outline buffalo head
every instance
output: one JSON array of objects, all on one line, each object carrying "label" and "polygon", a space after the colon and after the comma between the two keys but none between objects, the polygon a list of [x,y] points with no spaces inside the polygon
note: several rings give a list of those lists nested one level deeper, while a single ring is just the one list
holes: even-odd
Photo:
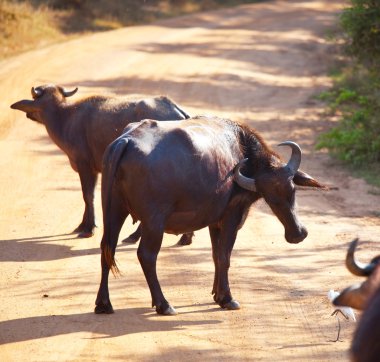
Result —
[{"label": "buffalo head", "polygon": [[357,261],[354,255],[358,243],[358,239],[354,239],[351,243],[346,256],[346,266],[351,273],[358,276],[369,277],[362,283],[345,288],[340,295],[334,299],[333,304],[339,306],[349,306],[361,310],[365,309],[373,296],[377,290],[380,290],[380,255],[373,258],[369,264],[363,264]]},{"label": "buffalo head", "polygon": [[254,178],[247,177],[241,174],[240,170],[244,164],[249,160],[247,159],[242,160],[236,167],[234,171],[234,178],[236,183],[241,187],[247,190],[255,192],[262,196],[283,225],[285,229],[285,239],[290,243],[298,243],[304,240],[308,234],[307,230],[298,220],[295,210],[295,185],[325,189],[326,187],[320,184],[309,175],[299,170],[302,152],[300,146],[293,141],[287,141],[279,144],[279,146],[289,146],[293,152],[287,164],[283,164],[278,157],[272,156],[269,167],[265,167],[254,175]]},{"label": "buffalo head", "polygon": [[351,243],[346,256],[346,265],[350,272],[358,276],[368,277],[363,283],[351,286],[345,289],[333,300],[333,304],[339,306],[349,306],[357,309],[364,310],[354,334],[350,351],[352,362],[370,362],[379,360],[380,352],[380,346],[379,342],[380,338],[380,255],[372,259],[369,264],[362,264],[356,260],[354,254],[358,243],[358,239],[354,239]]},{"label": "buffalo head", "polygon": [[45,85],[37,87],[32,87],[31,92],[33,100],[22,100],[15,103],[11,105],[11,108],[23,111],[29,119],[31,119],[40,123],[45,123],[42,114],[43,111],[48,110],[52,107],[57,106],[64,102],[66,98],[72,96],[77,92],[78,88],[73,89],[72,91],[68,91],[61,86],[51,85]]}]

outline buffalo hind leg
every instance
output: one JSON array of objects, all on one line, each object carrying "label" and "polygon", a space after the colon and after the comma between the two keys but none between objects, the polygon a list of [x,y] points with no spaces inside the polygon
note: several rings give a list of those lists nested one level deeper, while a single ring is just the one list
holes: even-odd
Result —
[{"label": "buffalo hind leg", "polygon": [[[135,243],[140,239],[141,235],[141,223],[136,230],[136,231],[131,234],[121,242],[125,243],[133,244]],[[177,244],[177,245],[182,246],[184,246],[192,244],[192,239],[194,235],[193,231],[182,235],[180,239]]]},{"label": "buffalo hind leg", "polygon": [[144,224],[142,226],[142,237],[138,248],[137,255],[142,268],[151,293],[152,301],[152,307],[156,306],[156,311],[158,314],[169,315],[175,315],[176,313],[175,309],[168,303],[163,294],[158,279],[156,269],[157,257],[162,243],[163,235],[163,227],[151,228],[152,222],[148,226]]},{"label": "buffalo hind leg", "polygon": [[80,178],[82,189],[83,198],[85,203],[85,209],[82,221],[78,227],[73,231],[79,233],[78,238],[87,238],[93,236],[94,232],[95,225],[94,200],[94,195],[95,187],[97,180],[97,173],[93,171],[86,165],[82,166],[78,164],[78,170]]},{"label": "buffalo hind leg", "polygon": [[177,245],[182,246],[184,246],[192,244],[192,238],[194,237],[194,233],[192,232],[187,233],[183,234],[177,244]]},{"label": "buffalo hind leg", "polygon": [[109,291],[108,284],[109,272],[110,270],[105,260],[105,256],[103,252],[101,254],[101,267],[102,271],[101,278],[101,283],[98,292],[95,304],[95,308],[94,312],[97,314],[110,314],[114,313],[113,307],[109,298]]},{"label": "buffalo hind leg", "polygon": [[224,224],[221,229],[214,227],[209,227],[210,235],[212,243],[212,251],[215,268],[215,273],[212,293],[214,296],[214,301],[223,308],[231,310],[240,309],[240,305],[237,301],[233,299],[229,286],[228,275],[228,270],[230,266],[230,258],[236,237],[236,230],[232,227],[226,227]]},{"label": "buffalo hind leg", "polygon": [[126,243],[133,244],[137,242],[140,239],[141,235],[141,223],[140,223],[136,230],[126,238],[123,241],[122,239],[122,243]]},{"label": "buffalo hind leg", "polygon": [[103,313],[110,314],[114,312],[109,296],[108,280],[110,268],[106,260],[108,246],[113,257],[114,257],[120,231],[125,220],[128,215],[121,203],[121,202],[114,198],[113,199],[109,210],[103,210],[104,216],[104,230],[101,245],[101,267],[102,271],[101,276],[101,281],[95,304],[96,304],[95,313],[99,314]]}]

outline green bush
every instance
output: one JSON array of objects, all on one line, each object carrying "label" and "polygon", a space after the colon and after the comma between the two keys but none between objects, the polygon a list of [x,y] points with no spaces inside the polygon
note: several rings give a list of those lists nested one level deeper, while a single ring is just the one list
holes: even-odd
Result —
[{"label": "green bush", "polygon": [[351,7],[344,10],[341,16],[341,24],[346,34],[346,48],[351,55],[356,58],[362,63],[371,69],[378,71],[380,63],[380,0],[351,0]]},{"label": "green bush", "polygon": [[[332,112],[341,116],[338,125],[319,137],[317,149],[326,148],[336,157],[348,163],[367,170],[369,173],[380,168],[380,0],[350,0],[351,6],[342,13],[340,20],[345,49],[350,57],[331,90],[322,93],[319,98],[328,102]],[[376,176],[375,184],[380,182],[380,175]]]},{"label": "green bush", "polygon": [[349,77],[347,76],[331,90],[321,94],[319,98],[328,102],[333,113],[338,113],[342,116],[339,124],[328,132],[321,135],[319,139],[318,148],[327,148],[335,155],[341,159],[355,164],[364,163],[380,163],[380,101],[379,92],[375,92],[369,74],[362,71],[358,80],[356,72]]}]

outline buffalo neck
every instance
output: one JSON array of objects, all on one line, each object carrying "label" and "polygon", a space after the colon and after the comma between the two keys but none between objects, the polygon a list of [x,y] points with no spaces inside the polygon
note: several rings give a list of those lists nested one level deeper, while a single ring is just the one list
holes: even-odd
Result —
[{"label": "buffalo neck", "polygon": [[58,105],[51,105],[48,109],[44,110],[43,117],[46,129],[48,133],[52,140],[56,143],[58,147],[65,151],[69,145],[68,134],[70,126],[72,122],[70,115],[72,107],[67,104],[62,104]]}]

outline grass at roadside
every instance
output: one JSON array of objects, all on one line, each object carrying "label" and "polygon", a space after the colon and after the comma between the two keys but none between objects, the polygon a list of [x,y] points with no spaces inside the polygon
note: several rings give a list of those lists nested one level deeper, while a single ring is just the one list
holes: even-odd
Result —
[{"label": "grass at roadside", "polygon": [[339,120],[336,126],[320,136],[318,148],[327,148],[332,155],[341,160],[356,173],[371,183],[380,186],[380,50],[379,44],[380,22],[380,2],[371,0],[348,0],[347,5],[340,15],[337,28],[332,38],[340,48],[339,56],[341,61],[340,70],[333,78],[334,85],[328,92],[324,92],[320,97],[328,102],[331,112],[338,116]]},{"label": "grass at roadside", "polygon": [[43,5],[35,9],[30,3],[16,3],[0,0],[0,59],[28,50],[35,47],[43,46],[47,44],[64,38],[64,36],[55,25],[55,20],[53,12]]},{"label": "grass at roadside", "polygon": [[216,9],[225,6],[231,6],[246,3],[258,2],[259,0],[133,0],[44,0],[0,0],[0,60],[27,50],[44,46],[73,36],[91,32],[110,30],[126,26],[149,23],[155,20],[172,17],[204,10]]},{"label": "grass at roadside", "polygon": [[359,69],[357,65],[354,72],[349,62],[342,69],[333,76],[334,84],[331,89],[320,94],[319,98],[327,102],[330,114],[339,117],[339,121],[336,126],[331,129],[327,132],[320,135],[317,146],[318,149],[327,148],[332,156],[340,160],[349,168],[353,175],[363,178],[370,184],[380,187],[380,124],[378,120],[378,116],[380,109],[380,98],[378,92],[373,91],[378,88],[374,86],[372,77],[365,68]]}]

